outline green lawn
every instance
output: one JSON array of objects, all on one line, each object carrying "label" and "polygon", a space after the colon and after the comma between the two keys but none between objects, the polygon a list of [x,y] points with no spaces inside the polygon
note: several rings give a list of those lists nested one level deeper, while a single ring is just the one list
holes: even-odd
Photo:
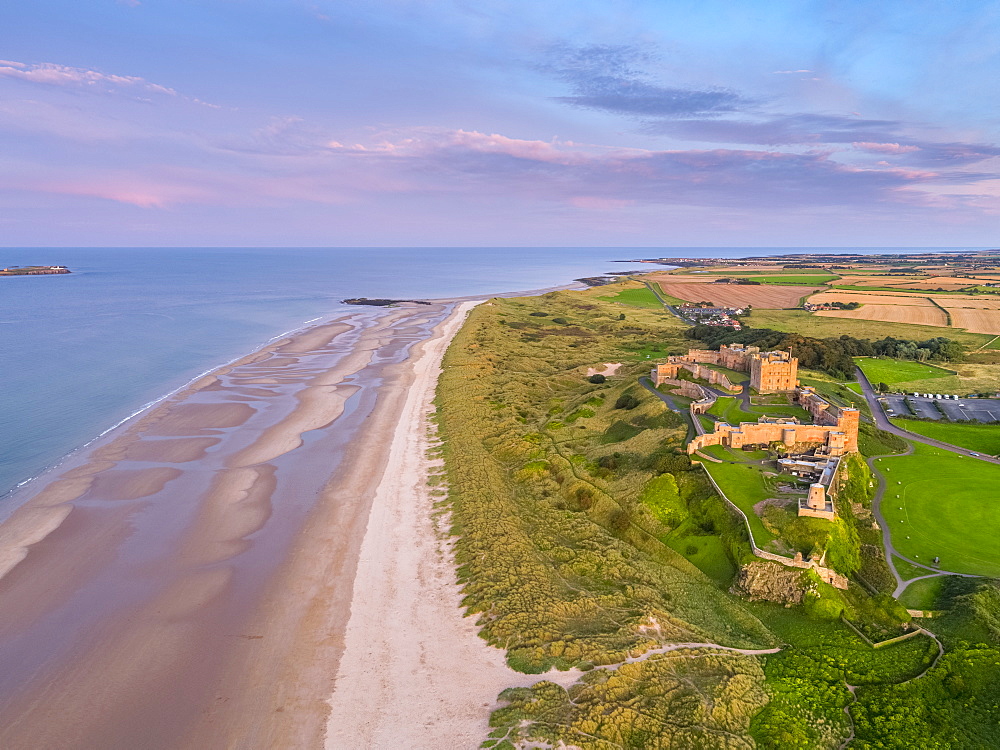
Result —
[{"label": "green lawn", "polygon": [[937,600],[948,576],[937,576],[919,580],[912,583],[903,591],[899,598],[900,602],[909,609],[926,610],[933,610],[937,608]]},{"label": "green lawn", "polygon": [[902,428],[930,438],[986,454],[991,455],[1000,454],[1000,425],[969,424],[941,422],[929,422],[907,419],[896,419],[892,422]]},{"label": "green lawn", "polygon": [[863,357],[857,357],[853,360],[862,370],[873,385],[879,383],[893,384],[921,380],[933,379],[952,376],[953,372],[937,366],[910,360],[900,360],[885,358]]},{"label": "green lawn", "polygon": [[751,412],[743,411],[741,400],[735,397],[720,397],[708,412],[735,426],[742,422],[755,422],[762,416],[796,417],[805,423],[812,422],[809,413],[801,407],[788,404],[780,405],[751,405]]},{"label": "green lawn", "polygon": [[705,461],[702,464],[726,495],[730,501],[746,514],[757,545],[761,547],[775,538],[765,527],[752,508],[755,504],[772,496],[773,492],[767,488],[760,466],[741,463],[734,464]]},{"label": "green lawn", "polygon": [[901,578],[906,581],[928,575],[934,571],[914,565],[900,557],[893,555],[893,563]]},{"label": "green lawn", "polygon": [[996,540],[1000,521],[1000,466],[917,443],[913,455],[878,458],[875,463],[888,482],[882,505],[882,511],[889,526],[893,542],[900,553],[918,562],[929,564],[935,556],[940,556],[942,570],[1000,577],[1000,543]]},{"label": "green lawn", "polygon": [[737,384],[749,379],[749,373],[736,371],[719,365],[707,364],[708,368],[726,375],[732,383]]},{"label": "green lawn", "polygon": [[656,295],[649,289],[644,287],[640,288],[625,289],[612,296],[601,296],[597,299],[625,304],[635,307],[650,309],[663,309],[663,305],[656,297]]}]

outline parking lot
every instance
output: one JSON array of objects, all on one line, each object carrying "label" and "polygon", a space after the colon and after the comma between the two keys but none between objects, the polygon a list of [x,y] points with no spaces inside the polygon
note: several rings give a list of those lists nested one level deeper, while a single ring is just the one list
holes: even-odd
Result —
[{"label": "parking lot", "polygon": [[1000,421],[1000,399],[990,398],[962,398],[957,400],[917,397],[906,394],[913,412],[904,404],[904,394],[888,394],[882,398],[894,416],[904,417],[913,416],[938,420],[947,419],[951,421],[966,420],[976,420],[982,422]]}]

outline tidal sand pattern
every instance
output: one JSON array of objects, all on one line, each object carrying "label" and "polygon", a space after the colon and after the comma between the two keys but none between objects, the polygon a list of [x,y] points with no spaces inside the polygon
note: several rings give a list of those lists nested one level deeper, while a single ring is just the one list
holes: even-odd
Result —
[{"label": "tidal sand pattern", "polygon": [[[129,748],[322,747],[353,595],[364,602],[364,580],[355,584],[359,553],[378,486],[392,473],[398,489],[400,440],[423,429],[442,353],[469,304],[438,303],[356,311],[275,343],[204,378],[113,433],[48,476],[24,489],[31,496],[0,528],[0,746],[7,748]],[[413,493],[426,495],[413,463],[424,443],[405,445]],[[460,620],[455,589],[441,609]],[[452,571],[446,565],[440,585],[453,587]],[[463,635],[480,648],[470,622]],[[505,672],[498,654],[488,658],[494,669]],[[492,702],[495,678],[483,693]],[[485,726],[486,707],[474,719]]]}]

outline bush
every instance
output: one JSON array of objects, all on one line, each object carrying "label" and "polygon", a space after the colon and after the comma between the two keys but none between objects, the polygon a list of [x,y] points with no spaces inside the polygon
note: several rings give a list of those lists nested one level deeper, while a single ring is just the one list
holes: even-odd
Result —
[{"label": "bush", "polygon": [[568,320],[565,318],[561,317],[557,317],[552,319],[552,322],[557,324],[561,324],[563,325],[568,324]]},{"label": "bush", "polygon": [[588,380],[590,383],[597,384],[602,384],[606,382],[606,377],[601,374],[594,374],[589,377]]},{"label": "bush", "polygon": [[614,407],[616,409],[621,409],[630,410],[636,408],[640,403],[638,398],[631,394],[624,394],[616,400]]}]

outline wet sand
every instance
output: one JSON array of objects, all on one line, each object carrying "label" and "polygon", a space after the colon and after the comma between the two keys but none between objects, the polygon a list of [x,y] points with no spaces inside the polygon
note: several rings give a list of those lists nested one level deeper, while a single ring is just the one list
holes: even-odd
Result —
[{"label": "wet sand", "polygon": [[[25,487],[21,506],[0,529],[0,748],[322,748],[350,612],[362,610],[365,592],[355,587],[359,554],[379,486],[398,465],[389,459],[401,431],[416,429],[403,409],[415,383],[425,398],[436,377],[434,366],[457,327],[456,302],[359,310],[273,344],[206,377],[112,433],[51,476]],[[365,747],[359,736],[342,747]]]}]

